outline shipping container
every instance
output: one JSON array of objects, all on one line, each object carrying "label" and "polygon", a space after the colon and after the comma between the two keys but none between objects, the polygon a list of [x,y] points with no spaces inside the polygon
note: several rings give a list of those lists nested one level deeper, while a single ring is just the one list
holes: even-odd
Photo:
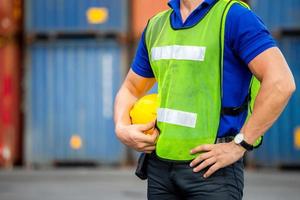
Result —
[{"label": "shipping container", "polygon": [[20,0],[0,0],[0,35],[5,36],[15,34],[20,31],[21,27],[22,7],[22,1]]},{"label": "shipping container", "polygon": [[13,164],[21,159],[20,146],[21,146],[20,123],[20,72],[21,68],[20,63],[21,58],[20,51],[17,41],[11,41],[4,38],[0,38],[0,166],[11,167]]},{"label": "shipping container", "polygon": [[84,39],[80,40],[59,40],[50,42],[38,42],[28,46],[26,57],[26,106],[25,110],[26,118],[26,155],[25,157],[27,165],[37,164],[44,165],[50,165],[54,162],[92,162],[96,164],[116,164],[120,163],[126,159],[124,155],[124,147],[117,139],[114,132],[113,111],[113,101],[122,81],[125,72],[124,61],[125,57],[123,47],[113,41],[102,41]]},{"label": "shipping container", "polygon": [[[249,162],[255,164],[265,166],[271,166],[275,167],[280,166],[291,166],[296,165],[300,166],[300,98],[300,92],[298,89],[291,99],[285,110],[277,121],[272,127],[265,135],[263,145],[258,149],[249,155]],[[296,83],[296,85],[300,86],[300,62],[299,58],[300,52],[300,37],[289,37],[280,39],[278,43],[282,51],[285,56],[290,67],[293,73]]]},{"label": "shipping container", "polygon": [[169,9],[168,4],[168,0],[161,0],[157,1],[149,0],[131,0],[131,25],[132,29],[131,31],[134,38],[136,39],[140,37],[147,24],[148,20],[156,14],[164,10],[165,10]]},{"label": "shipping container", "polygon": [[286,1],[278,0],[251,0],[250,3],[252,8],[258,16],[260,16],[268,28],[272,31],[279,31],[283,29],[293,30],[296,29],[300,30],[300,1],[298,0],[284,0]]},{"label": "shipping container", "polygon": [[27,0],[25,3],[25,29],[28,34],[56,32],[69,33],[101,32],[105,33],[110,32],[123,33],[127,32],[128,24],[128,5],[127,0],[94,0],[90,1],[84,0]]}]

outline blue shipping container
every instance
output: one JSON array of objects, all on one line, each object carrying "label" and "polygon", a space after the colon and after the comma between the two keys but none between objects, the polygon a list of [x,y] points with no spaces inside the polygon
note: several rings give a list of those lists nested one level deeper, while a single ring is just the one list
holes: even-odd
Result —
[{"label": "blue shipping container", "polygon": [[[272,127],[265,135],[263,145],[258,149],[249,155],[249,161],[256,164],[264,166],[296,165],[300,165],[300,142],[296,135],[296,131],[300,126],[300,90],[298,89],[292,97],[289,103],[284,111],[276,123]],[[279,45],[288,62],[291,69],[295,78],[296,83],[299,88],[300,82],[300,62],[299,58],[300,52],[300,37],[290,37],[279,40]]]},{"label": "blue shipping container", "polygon": [[117,43],[112,41],[98,42],[94,40],[87,40],[73,40],[55,41],[51,43],[43,42],[39,42],[29,46],[27,50],[26,71],[26,112],[26,131],[25,135],[26,143],[26,153],[25,158],[27,164],[50,164],[54,161],[90,161],[107,164],[118,163],[124,161],[124,147],[117,139],[114,132],[113,113],[113,103],[115,95],[119,88],[122,80],[124,66],[122,48]]},{"label": "blue shipping container", "polygon": [[282,29],[299,29],[300,27],[300,1],[298,0],[284,0],[286,1],[280,0],[251,0],[250,3],[252,8],[258,16],[260,16],[268,28],[272,31],[274,31]]},{"label": "blue shipping container", "polygon": [[36,33],[59,32],[70,33],[77,32],[81,33],[94,31],[95,32],[119,32],[123,33],[127,31],[128,21],[128,0],[25,0],[25,29],[27,33]]}]

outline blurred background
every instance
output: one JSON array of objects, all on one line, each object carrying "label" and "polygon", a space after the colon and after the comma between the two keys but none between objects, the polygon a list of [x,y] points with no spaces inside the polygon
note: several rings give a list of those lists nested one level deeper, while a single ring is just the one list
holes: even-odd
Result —
[{"label": "blurred background", "polygon": [[[0,199],[87,199],[146,199],[146,185],[133,176],[133,169],[139,154],[122,145],[115,137],[113,118],[113,101],[123,79],[129,69],[141,34],[149,19],[158,12],[167,9],[167,0],[0,0],[0,180]],[[299,199],[300,175],[300,93],[298,89],[283,114],[265,136],[263,146],[246,156],[245,163],[247,168],[246,179],[245,199]],[[300,0],[251,0],[247,1],[264,22],[273,35],[286,58],[295,77],[296,84],[300,86]]]}]

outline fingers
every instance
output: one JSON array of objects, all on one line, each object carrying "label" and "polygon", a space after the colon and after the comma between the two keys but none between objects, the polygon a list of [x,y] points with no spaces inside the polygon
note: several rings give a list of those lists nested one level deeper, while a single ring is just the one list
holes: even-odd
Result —
[{"label": "fingers", "polygon": [[148,146],[150,147],[145,147],[143,151],[147,153],[147,152],[151,152],[155,150],[156,147],[154,146]]},{"label": "fingers", "polygon": [[211,166],[203,176],[204,178],[208,178],[210,176],[222,167],[217,163],[215,163],[215,164]]},{"label": "fingers", "polygon": [[206,178],[210,176],[214,173],[221,168],[225,167],[235,162],[239,159],[244,155],[244,151],[241,151],[239,147],[232,142],[228,143],[226,143],[210,145],[204,145],[197,147],[190,152],[193,153],[198,151],[202,152],[203,151],[209,151],[205,153],[203,153],[197,157],[190,163],[191,167],[195,167],[193,169],[194,172],[198,172],[206,168],[208,168],[208,169],[202,177]]},{"label": "fingers", "polygon": [[196,165],[201,163],[203,161],[213,156],[213,153],[211,152],[206,152],[208,153],[203,153],[198,156],[190,163],[190,167],[192,167],[196,166]]},{"label": "fingers", "polygon": [[151,152],[153,151],[144,151],[144,153],[149,154],[153,153]]},{"label": "fingers", "polygon": [[196,147],[193,149],[192,149],[190,153],[193,154],[203,152],[211,151],[213,149],[214,145],[215,144],[207,144],[203,145]]},{"label": "fingers", "polygon": [[193,169],[194,172],[198,172],[209,166],[214,164],[215,162],[216,164],[217,159],[215,157],[211,157],[211,158],[205,160],[199,165]]},{"label": "fingers", "polygon": [[158,130],[156,129],[155,129],[153,134],[152,135],[138,134],[137,134],[135,139],[136,143],[136,149],[139,151],[143,152],[150,151],[150,152],[154,150],[156,146],[156,142],[158,138],[159,134]]},{"label": "fingers", "polygon": [[157,140],[160,133],[159,133],[158,129],[154,128],[154,129],[151,135],[150,134],[151,140],[152,138],[155,143],[156,143],[156,139]]},{"label": "fingers", "polygon": [[151,135],[139,134],[139,136],[138,136],[141,142],[144,142],[150,144],[156,144],[156,140],[157,141],[159,135],[159,131],[156,129],[154,129],[152,134]]},{"label": "fingers", "polygon": [[143,143],[139,144],[138,144],[135,149],[140,152],[153,152],[151,151],[155,150],[156,146],[154,145],[150,145]]},{"label": "fingers", "polygon": [[144,134],[148,135],[152,135],[155,128],[156,127],[152,127],[152,128],[146,131],[144,131]]},{"label": "fingers", "polygon": [[138,129],[139,130],[143,132],[151,129],[154,127],[155,127],[156,120],[153,121],[146,124],[138,124],[136,125]]}]

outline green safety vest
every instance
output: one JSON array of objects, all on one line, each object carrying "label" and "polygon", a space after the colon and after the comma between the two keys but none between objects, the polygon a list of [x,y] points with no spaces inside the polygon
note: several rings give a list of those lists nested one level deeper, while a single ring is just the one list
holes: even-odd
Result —
[{"label": "green safety vest", "polygon": [[219,0],[210,10],[203,19],[193,26],[188,28],[177,30],[172,27],[170,21],[170,16],[173,10],[169,10],[159,13],[150,20],[147,27],[145,38],[147,49],[152,70],[158,83],[159,108],[157,112],[157,126],[161,133],[157,142],[156,151],[157,155],[161,158],[170,160],[183,161],[192,160],[197,155],[190,155],[191,149],[202,144],[211,144],[215,143],[219,125],[221,109],[223,66],[224,42],[224,33],[226,17],[231,6],[235,3],[245,4],[238,1],[223,0]]}]

